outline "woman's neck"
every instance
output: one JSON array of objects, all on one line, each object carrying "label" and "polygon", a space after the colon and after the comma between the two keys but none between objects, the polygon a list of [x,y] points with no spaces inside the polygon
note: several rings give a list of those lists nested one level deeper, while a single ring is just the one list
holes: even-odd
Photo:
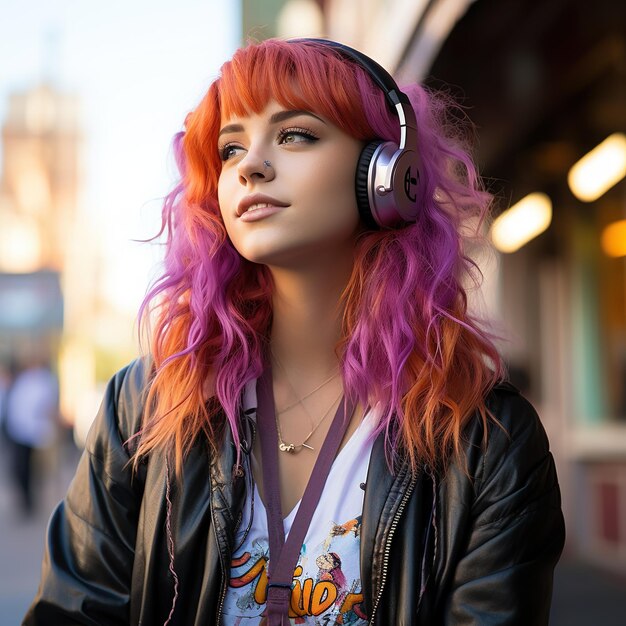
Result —
[{"label": "woman's neck", "polygon": [[273,318],[271,338],[272,352],[280,365],[294,374],[293,378],[307,378],[313,382],[327,377],[332,371],[337,369],[338,361],[335,351],[336,345],[340,338],[343,309],[340,301],[341,295],[349,279],[352,266],[347,264],[342,269],[318,266],[312,271],[308,272],[279,269],[272,269],[275,286],[273,302]]},{"label": "woman's neck", "polygon": [[[276,413],[275,418],[279,427],[283,444],[297,446],[299,451],[292,454],[280,452],[279,465],[281,501],[283,516],[287,515],[302,497],[344,391],[339,369],[335,348],[341,336],[342,309],[339,300],[349,279],[352,265],[343,265],[335,259],[324,267],[318,262],[313,272],[272,270],[274,282],[273,319],[271,334],[271,345],[273,356],[273,390]],[[358,406],[350,420],[342,445],[348,441],[360,423],[361,413]],[[255,441],[255,459],[261,458],[259,437]],[[258,465],[253,471],[263,497]],[[301,447],[304,441],[308,447]]]}]

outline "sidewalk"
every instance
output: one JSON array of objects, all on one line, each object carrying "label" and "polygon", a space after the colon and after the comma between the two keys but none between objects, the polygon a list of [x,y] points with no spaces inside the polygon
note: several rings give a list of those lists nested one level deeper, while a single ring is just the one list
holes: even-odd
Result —
[{"label": "sidewalk", "polygon": [[555,572],[555,581],[550,626],[626,626],[626,580],[569,557],[565,556],[561,560]]},{"label": "sidewalk", "polygon": [[[62,496],[69,483],[78,457],[70,451],[65,453],[65,459],[57,454],[57,462],[50,462],[50,469],[56,465],[58,472],[49,472],[39,500],[39,511],[33,518],[25,521],[15,514],[6,474],[6,450],[2,449],[0,453],[0,554],[0,626],[18,626],[36,591],[39,577],[45,530],[48,518],[55,504]],[[563,558],[556,571],[551,626],[624,626],[626,622],[626,585],[624,581],[570,558]]]},{"label": "sidewalk", "polygon": [[15,506],[15,500],[7,473],[9,451],[5,445],[0,444],[0,530],[0,611],[0,626],[18,626],[36,591],[39,579],[45,534],[48,519],[54,506],[62,497],[68,486],[78,459],[78,451],[69,447],[63,451],[51,451],[38,459],[45,480],[36,494],[36,513],[30,518],[25,518],[19,514]]}]

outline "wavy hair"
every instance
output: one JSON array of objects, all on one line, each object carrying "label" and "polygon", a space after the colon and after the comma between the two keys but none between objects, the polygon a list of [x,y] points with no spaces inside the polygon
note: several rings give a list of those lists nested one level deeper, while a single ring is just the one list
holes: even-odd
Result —
[{"label": "wavy hair", "polygon": [[[399,124],[385,97],[366,72],[332,48],[315,43],[269,40],[239,49],[223,67],[198,107],[186,117],[185,130],[174,138],[174,150],[182,179],[164,201],[161,235],[166,237],[164,270],[147,295],[139,312],[142,324],[155,319],[148,331],[154,367],[134,460],[156,449],[168,449],[174,456],[177,472],[181,471],[185,455],[202,432],[215,450],[224,428],[229,426],[239,450],[238,420],[244,384],[261,375],[270,332],[273,282],[267,267],[244,260],[229,241],[219,210],[216,190],[221,167],[216,141],[222,117],[260,112],[271,98],[287,108],[316,112],[358,140],[381,139],[399,141]],[[404,89],[416,113],[420,159],[419,212],[416,222],[396,230],[363,230],[356,243],[354,268],[343,297],[342,337],[337,347],[345,391],[365,406],[379,405],[382,410],[377,432],[384,432],[389,463],[402,448],[415,471],[421,465],[438,466],[461,454],[462,428],[476,411],[487,423],[486,395],[504,370],[490,333],[468,311],[466,286],[479,280],[478,268],[467,255],[463,224],[482,222],[492,200],[484,190],[457,124],[451,124],[450,103],[415,84]]]}]

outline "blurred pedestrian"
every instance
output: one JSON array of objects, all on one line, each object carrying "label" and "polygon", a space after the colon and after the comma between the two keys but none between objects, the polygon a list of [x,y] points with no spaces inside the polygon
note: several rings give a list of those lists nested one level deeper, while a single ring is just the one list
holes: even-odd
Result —
[{"label": "blurred pedestrian", "polygon": [[47,448],[52,444],[55,438],[59,416],[58,407],[59,396],[57,379],[46,362],[39,359],[32,359],[17,374],[6,395],[5,422],[5,431],[11,450],[11,475],[18,494],[21,511],[26,515],[32,515],[35,506],[33,492],[35,458],[35,451]]},{"label": "blurred pedestrian", "polygon": [[8,393],[10,387],[13,379],[13,377],[10,365],[4,362],[0,361],[0,445],[5,442],[6,434],[6,409]]}]

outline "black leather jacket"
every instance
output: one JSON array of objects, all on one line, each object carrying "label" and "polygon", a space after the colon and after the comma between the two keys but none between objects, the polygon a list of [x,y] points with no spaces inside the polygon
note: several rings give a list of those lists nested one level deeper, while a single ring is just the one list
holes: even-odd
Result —
[{"label": "black leather jacket", "polygon": [[[483,434],[478,419],[466,431],[467,468],[452,465],[443,475],[411,474],[405,464],[393,475],[388,471],[381,440],[375,442],[366,483],[361,535],[361,574],[365,611],[376,625],[499,624],[539,625],[548,623],[553,571],[564,544],[564,528],[554,464],[543,428],[534,410],[512,387],[505,385],[493,390],[488,404],[504,428],[492,427],[486,452],[481,446]],[[218,624],[235,530],[240,520],[246,482],[235,465],[236,453],[230,437],[226,437],[220,457],[212,458],[205,442],[196,444],[185,463],[183,488],[167,478],[169,471],[162,456],[153,455],[133,477],[125,442],[138,428],[146,379],[145,363],[137,361],[113,377],[68,494],[51,517],[39,591],[23,622],[28,625],[120,625],[124,624],[204,626]]]}]

